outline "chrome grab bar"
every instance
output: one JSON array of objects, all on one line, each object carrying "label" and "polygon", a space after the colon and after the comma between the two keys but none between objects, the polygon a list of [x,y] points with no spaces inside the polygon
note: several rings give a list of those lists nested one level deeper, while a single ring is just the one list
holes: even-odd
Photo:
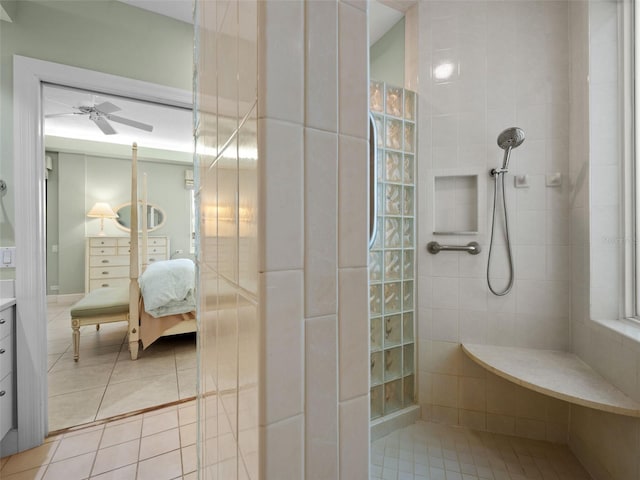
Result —
[{"label": "chrome grab bar", "polygon": [[427,248],[428,252],[432,254],[436,254],[442,251],[464,251],[475,256],[481,252],[481,246],[476,242],[471,242],[466,245],[442,245],[435,241],[427,243]]}]

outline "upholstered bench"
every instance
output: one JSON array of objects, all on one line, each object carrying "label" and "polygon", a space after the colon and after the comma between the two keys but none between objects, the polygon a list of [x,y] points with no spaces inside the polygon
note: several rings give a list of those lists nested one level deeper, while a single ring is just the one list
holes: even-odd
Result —
[{"label": "upholstered bench", "polygon": [[80,327],[88,325],[95,325],[98,330],[101,323],[109,323],[129,320],[129,288],[128,287],[104,287],[92,291],[72,306],[70,311],[74,351],[74,361],[78,362],[79,356],[80,334]]}]

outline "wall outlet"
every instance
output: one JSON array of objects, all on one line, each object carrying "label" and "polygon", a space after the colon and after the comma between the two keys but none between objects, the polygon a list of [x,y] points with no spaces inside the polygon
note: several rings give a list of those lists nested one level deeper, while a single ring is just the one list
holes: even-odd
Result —
[{"label": "wall outlet", "polygon": [[0,268],[15,268],[15,259],[16,247],[14,246],[12,247],[4,247],[0,248]]},{"label": "wall outlet", "polygon": [[57,291],[55,292],[59,291],[59,286],[57,285],[51,285],[50,288],[51,291]]},{"label": "wall outlet", "polygon": [[56,244],[57,245],[52,245],[51,248],[51,252],[54,253],[58,253],[58,245]]}]

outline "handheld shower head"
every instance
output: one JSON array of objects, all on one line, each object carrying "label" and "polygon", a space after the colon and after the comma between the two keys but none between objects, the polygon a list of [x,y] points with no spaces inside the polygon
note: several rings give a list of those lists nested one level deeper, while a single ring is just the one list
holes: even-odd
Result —
[{"label": "handheld shower head", "polygon": [[505,153],[503,163],[502,170],[506,171],[508,168],[508,164],[510,156],[511,150],[521,145],[525,139],[525,135],[522,129],[515,127],[506,129],[500,133],[497,139],[497,143],[499,147],[505,150]]}]

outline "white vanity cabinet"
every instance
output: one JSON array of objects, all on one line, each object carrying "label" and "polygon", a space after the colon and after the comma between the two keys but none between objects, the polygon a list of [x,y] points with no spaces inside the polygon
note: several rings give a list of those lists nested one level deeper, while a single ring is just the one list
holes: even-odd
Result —
[{"label": "white vanity cabinet", "polygon": [[8,306],[2,306],[0,313],[0,441],[14,427],[15,382],[15,334],[14,336],[15,308],[11,302]]}]

